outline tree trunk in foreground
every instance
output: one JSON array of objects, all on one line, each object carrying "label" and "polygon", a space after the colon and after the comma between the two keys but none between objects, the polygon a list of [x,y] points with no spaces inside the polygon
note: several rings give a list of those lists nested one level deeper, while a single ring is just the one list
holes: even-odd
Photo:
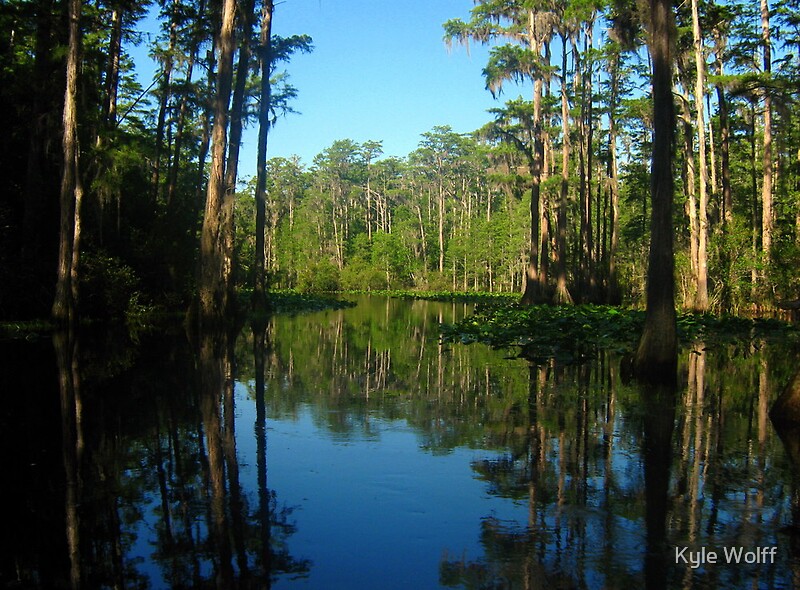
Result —
[{"label": "tree trunk in foreground", "polygon": [[81,0],[70,0],[68,8],[69,28],[69,38],[66,68],[66,85],[63,114],[63,165],[60,198],[60,232],[56,291],[51,313],[54,320],[58,322],[71,322],[74,318],[77,289],[77,244],[76,221],[79,221],[81,188],[78,165],[79,158],[77,128],[77,83],[80,36],[79,24],[81,9]]},{"label": "tree trunk in foreground", "polygon": [[650,48],[653,66],[654,134],[651,175],[651,237],[646,298],[647,304],[645,324],[634,361],[635,374],[642,380],[660,382],[675,382],[677,366],[677,333],[674,300],[674,260],[672,214],[674,187],[672,164],[672,147],[675,118],[672,91],[674,16],[671,0],[650,0],[651,22]]},{"label": "tree trunk in foreground", "polygon": [[200,322],[202,326],[222,323],[231,310],[233,303],[232,267],[233,253],[226,238],[233,219],[232,207],[226,203],[225,168],[229,106],[232,83],[232,67],[234,48],[234,33],[235,0],[224,0],[222,7],[222,25],[219,37],[219,51],[217,63],[217,85],[214,103],[214,123],[212,135],[212,158],[201,237],[198,288]]}]

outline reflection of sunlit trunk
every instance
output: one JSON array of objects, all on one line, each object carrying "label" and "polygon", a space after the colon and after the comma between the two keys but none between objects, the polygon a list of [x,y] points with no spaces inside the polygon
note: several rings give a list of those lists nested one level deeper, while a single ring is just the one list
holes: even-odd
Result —
[{"label": "reflection of sunlit trunk", "polygon": [[694,415],[694,443],[691,472],[689,478],[689,526],[688,537],[690,542],[696,542],[700,516],[698,499],[701,495],[702,480],[700,475],[702,452],[703,435],[705,352],[702,343],[698,345],[698,350],[690,352],[690,362],[694,367],[694,371],[690,371],[690,378],[694,379],[692,386],[694,397],[692,401],[692,408]]},{"label": "reflection of sunlit trunk", "polygon": [[81,485],[80,468],[83,443],[81,424],[81,412],[77,339],[71,331],[55,333],[53,340],[58,367],[62,432],[62,455],[66,479],[65,502],[65,514],[66,536],[70,567],[70,582],[73,589],[80,588],[82,576],[80,557],[80,530],[79,507],[81,499]]},{"label": "reflection of sunlit trunk", "polygon": [[365,368],[365,399],[369,401],[371,382],[371,368],[372,346],[372,337],[368,338],[366,355]]},{"label": "reflection of sunlit trunk", "polygon": [[[443,389],[443,345],[440,338],[438,346],[437,359],[437,385],[436,389],[437,393],[437,398],[441,400],[441,393]],[[441,324],[444,322],[443,317],[441,310],[440,309],[438,319],[438,323]]]},{"label": "reflection of sunlit trunk", "polygon": [[263,583],[265,588],[269,588],[271,577],[271,518],[269,506],[269,493],[267,485],[267,458],[265,384],[265,362],[267,351],[267,325],[253,325],[253,334],[255,379],[256,420],[254,427],[256,442],[256,456],[259,506],[258,515],[261,537],[261,557],[263,573]]},{"label": "reflection of sunlit trunk", "polygon": [[766,446],[768,422],[769,404],[768,363],[766,356],[764,343],[763,342],[761,347],[762,353],[759,366],[759,387],[758,410],[758,445],[757,474],[756,478],[757,484],[757,490],[756,504],[758,508],[762,508],[764,504],[764,474],[766,466]]},{"label": "reflection of sunlit trunk", "polygon": [[644,426],[643,455],[645,486],[646,553],[644,566],[646,587],[650,590],[665,588],[667,584],[666,575],[668,560],[666,525],[670,471],[672,459],[672,437],[674,425],[675,401],[675,391],[667,387],[652,386],[641,390],[640,396],[644,409]]},{"label": "reflection of sunlit trunk", "polygon": [[210,493],[211,522],[209,524],[209,532],[219,560],[216,576],[217,587],[230,588],[233,580],[232,557],[225,506],[225,471],[220,410],[220,399],[225,386],[225,378],[224,359],[227,354],[227,336],[221,333],[213,334],[201,334],[200,353],[200,378],[201,412],[206,438]]},{"label": "reflection of sunlit trunk", "polygon": [[[685,488],[682,492],[686,517],[686,534],[689,544],[696,544],[701,523],[701,503],[699,499],[703,497],[704,478],[702,473],[706,460],[708,451],[705,430],[705,366],[706,355],[704,343],[698,343],[688,354],[688,379],[682,423],[681,450],[679,474]],[[684,573],[684,585],[691,585],[693,572],[688,567]]]}]

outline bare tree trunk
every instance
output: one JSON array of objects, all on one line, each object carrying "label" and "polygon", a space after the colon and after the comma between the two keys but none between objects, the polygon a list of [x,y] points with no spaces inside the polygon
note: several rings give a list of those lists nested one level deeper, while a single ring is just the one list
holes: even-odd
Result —
[{"label": "bare tree trunk", "polygon": [[232,221],[232,207],[225,203],[226,188],[225,183],[226,150],[230,99],[232,82],[232,66],[234,47],[235,0],[222,0],[222,25],[220,31],[217,64],[217,85],[214,102],[214,123],[212,135],[212,158],[200,244],[200,264],[198,286],[199,309],[201,324],[221,323],[231,310],[233,303],[232,251],[228,248],[227,237]]},{"label": "bare tree trunk", "polygon": [[257,156],[257,172],[255,196],[256,206],[256,237],[254,273],[253,310],[262,312],[267,309],[266,291],[267,285],[265,263],[265,241],[264,236],[266,220],[266,182],[267,178],[266,161],[268,135],[270,124],[269,120],[271,96],[270,74],[272,67],[271,42],[272,18],[274,10],[273,0],[264,0],[261,16],[261,28],[259,48],[259,58],[261,70],[261,93],[259,109],[259,126]]},{"label": "bare tree trunk", "polygon": [[[763,152],[762,156],[763,168],[762,201],[762,251],[766,261],[769,261],[771,253],[774,220],[772,187],[773,183],[772,138],[772,103],[770,89],[764,88],[764,113]],[[770,20],[768,0],[760,0],[762,32],[763,62],[763,72],[768,78],[771,74],[771,57]]]},{"label": "bare tree trunk", "polygon": [[[693,290],[686,305],[693,308],[696,297],[696,288],[698,281],[699,225],[697,207],[696,182],[696,172],[694,156],[694,132],[689,105],[689,98],[687,94],[681,94],[680,98],[683,133],[684,161],[684,189],[688,199],[686,206],[690,229],[690,245],[691,283]],[[684,76],[682,86],[686,87]]]},{"label": "bare tree trunk", "polygon": [[156,202],[160,194],[161,172],[161,155],[166,131],[167,111],[172,90],[173,67],[174,63],[173,55],[177,44],[177,21],[178,15],[177,0],[173,0],[170,15],[170,27],[169,42],[162,72],[160,101],[156,129],[155,149],[153,159],[153,170],[152,179],[153,201]]},{"label": "bare tree trunk", "polygon": [[238,60],[230,112],[230,127],[228,147],[228,156],[226,168],[226,201],[233,201],[238,175],[238,166],[242,135],[244,114],[246,98],[245,91],[250,69],[250,39],[252,35],[253,23],[254,0],[246,0],[239,4],[239,16],[241,25]]},{"label": "bare tree trunk", "polygon": [[74,297],[77,293],[77,270],[78,253],[74,249],[78,242],[76,223],[80,218],[81,185],[79,179],[79,155],[77,129],[77,83],[80,42],[80,30],[81,4],[80,0],[70,0],[68,6],[69,32],[69,40],[66,67],[66,86],[64,98],[63,121],[63,165],[60,198],[60,232],[56,291],[52,311],[52,318],[59,322],[73,322],[77,301]]},{"label": "bare tree trunk", "polygon": [[[733,217],[732,204],[732,194],[730,164],[730,131],[728,115],[728,105],[723,86],[718,83],[716,87],[720,133],[720,165],[722,196],[721,202],[722,210],[722,224],[727,224],[731,222]],[[717,71],[719,77],[725,76],[722,54],[725,45],[720,34],[714,30]]]},{"label": "bare tree trunk", "polygon": [[594,58],[592,53],[593,47],[593,32],[594,18],[593,14],[586,26],[584,42],[584,49],[586,57],[585,63],[587,67],[585,73],[585,97],[583,103],[586,109],[585,121],[586,145],[586,199],[584,205],[586,209],[586,252],[588,263],[590,297],[593,302],[598,300],[598,291],[597,268],[600,260],[594,256],[594,242],[599,236],[594,236],[592,221],[592,184],[594,179],[593,152],[594,123],[593,102],[593,80]]},{"label": "bare tree trunk", "polygon": [[645,324],[635,357],[635,370],[638,377],[645,380],[674,383],[677,376],[677,332],[674,302],[674,263],[672,210],[674,194],[672,163],[672,143],[674,127],[674,109],[672,91],[674,16],[671,0],[650,0],[650,50],[653,62],[653,75],[654,124],[651,187],[651,240],[648,264],[647,305]]},{"label": "bare tree trunk", "polygon": [[439,255],[439,272],[443,274],[444,262],[444,191],[442,177],[442,168],[440,164],[439,169],[438,192],[438,233]]},{"label": "bare tree trunk", "polygon": [[562,141],[562,162],[560,196],[557,215],[557,247],[554,252],[556,261],[556,268],[557,276],[554,303],[558,304],[573,303],[572,297],[567,286],[566,249],[566,210],[568,206],[569,188],[570,131],[569,118],[569,107],[566,82],[567,68],[567,33],[562,33],[562,62],[561,95]]},{"label": "bare tree trunk", "polygon": [[699,203],[698,220],[699,224],[697,264],[697,291],[695,301],[695,308],[702,313],[708,309],[708,268],[707,251],[708,233],[707,198],[708,170],[706,159],[706,142],[704,109],[705,87],[705,56],[699,21],[698,0],[692,0],[692,13],[696,76],[695,95],[696,123],[698,138],[699,176]]},{"label": "bare tree trunk", "polygon": [[108,127],[113,127],[116,121],[117,101],[121,48],[123,13],[123,7],[117,4],[112,9],[111,31],[108,52],[108,59],[104,83],[104,91],[101,116],[103,124]]},{"label": "bare tree trunk", "polygon": [[615,54],[610,64],[611,92],[609,110],[610,189],[611,195],[611,217],[610,221],[611,229],[609,248],[608,276],[608,304],[619,305],[621,301],[617,271],[616,260],[619,242],[619,171],[617,155],[617,134],[616,113],[619,84],[619,56]]},{"label": "bare tree trunk", "polygon": [[[532,180],[530,210],[531,227],[530,238],[530,252],[525,277],[525,289],[520,303],[526,305],[531,305],[542,302],[544,295],[543,290],[544,286],[540,272],[539,258],[540,254],[539,248],[541,205],[540,207],[541,193],[540,189],[544,156],[542,117],[542,108],[543,80],[539,76],[534,82],[533,119],[533,150],[531,166]],[[536,48],[538,54],[541,50],[541,43],[532,41],[531,46]]]}]

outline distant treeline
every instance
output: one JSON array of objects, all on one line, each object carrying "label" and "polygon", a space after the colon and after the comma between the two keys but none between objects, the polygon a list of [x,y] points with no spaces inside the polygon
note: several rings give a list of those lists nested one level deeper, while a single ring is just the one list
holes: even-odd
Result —
[{"label": "distant treeline", "polygon": [[[105,0],[94,3],[11,0],[0,5],[0,101],[4,138],[0,145],[0,176],[4,187],[0,208],[0,318],[46,317],[56,296],[56,276],[68,241],[75,250],[74,289],[82,314],[120,315],[136,306],[185,309],[201,289],[201,227],[209,222],[210,174],[222,201],[217,211],[220,273],[231,267],[235,286],[252,285],[263,259],[269,286],[310,290],[411,288],[521,292],[535,275],[539,301],[642,304],[647,270],[653,113],[646,19],[632,2],[532,4],[477,2],[468,22],[454,20],[444,24],[447,42],[492,44],[485,72],[487,89],[496,94],[518,89],[530,96],[512,99],[490,112],[488,124],[471,134],[459,134],[443,124],[422,135],[418,148],[405,158],[383,157],[381,141],[338,140],[308,164],[295,159],[271,159],[266,166],[264,200],[256,197],[258,182],[236,180],[238,122],[256,118],[267,128],[290,109],[295,90],[275,65],[312,46],[309,37],[263,37],[273,2],[247,3],[231,18],[231,1],[138,3]],[[676,194],[674,203],[677,303],[687,308],[737,311],[800,297],[800,129],[795,111],[800,61],[796,2],[786,2],[775,8],[727,2],[678,6],[674,98],[678,124],[674,147]],[[130,48],[147,42],[159,68],[149,88],[134,77]],[[161,30],[149,40],[142,32],[146,11],[159,15]],[[263,230],[257,225],[258,202],[264,202]],[[74,122],[65,135],[65,103]],[[273,84],[259,84],[266,70]],[[80,229],[64,239],[71,223]]]}]

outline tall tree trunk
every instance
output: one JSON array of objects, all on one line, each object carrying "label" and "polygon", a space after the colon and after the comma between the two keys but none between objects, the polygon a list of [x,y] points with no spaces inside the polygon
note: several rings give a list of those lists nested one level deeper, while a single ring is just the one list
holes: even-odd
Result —
[{"label": "tall tree trunk", "polygon": [[217,64],[217,84],[214,101],[214,122],[212,136],[212,157],[200,246],[200,265],[198,281],[199,310],[201,325],[222,323],[233,307],[233,287],[232,264],[233,253],[229,248],[227,237],[233,220],[231,207],[225,205],[225,182],[226,151],[229,111],[229,101],[231,96],[234,43],[235,0],[222,0],[222,24],[219,36]]},{"label": "tall tree trunk", "polygon": [[268,135],[270,123],[269,117],[270,113],[271,91],[270,78],[272,66],[271,35],[274,6],[273,0],[264,0],[261,15],[261,28],[259,48],[259,56],[261,71],[261,93],[259,109],[259,128],[257,154],[257,174],[255,195],[256,207],[256,239],[254,269],[253,310],[264,312],[267,308],[266,292],[265,247],[265,241],[264,237],[266,220],[266,182],[267,178],[266,161]]},{"label": "tall tree trunk", "polygon": [[167,114],[172,88],[174,54],[177,43],[178,13],[178,0],[173,0],[170,13],[170,25],[169,42],[161,75],[161,90],[156,128],[156,134],[152,177],[153,203],[157,202],[160,193],[161,175],[161,155],[166,132]]},{"label": "tall tree trunk", "polygon": [[116,122],[117,99],[119,79],[123,17],[124,11],[121,5],[115,4],[112,8],[111,28],[108,51],[108,60],[105,74],[103,99],[101,117],[103,125],[107,128],[113,127]]},{"label": "tall tree trunk", "polygon": [[54,320],[65,323],[73,321],[75,314],[77,285],[73,285],[73,281],[77,281],[77,266],[78,252],[74,251],[78,241],[76,233],[76,220],[80,220],[80,209],[81,185],[79,179],[79,156],[77,126],[77,84],[80,38],[81,0],[70,0],[68,5],[69,35],[66,69],[66,86],[64,98],[63,121],[63,165],[60,198],[60,232],[56,292],[51,314]]},{"label": "tall tree trunk", "polygon": [[590,300],[594,302],[598,300],[598,293],[597,268],[599,261],[594,254],[594,242],[598,237],[594,235],[592,221],[592,184],[594,179],[593,152],[594,121],[593,102],[593,78],[594,62],[593,53],[593,32],[594,18],[593,14],[586,26],[584,41],[584,48],[586,68],[584,77],[585,93],[583,103],[585,107],[586,167],[586,197],[584,205],[586,209],[586,252],[588,264],[588,279],[590,294]]},{"label": "tall tree trunk", "polygon": [[[180,169],[180,159],[183,143],[186,120],[189,113],[188,100],[187,93],[181,97],[178,113],[175,136],[172,148],[172,155],[169,166],[167,178],[166,205],[169,212],[176,206],[175,200],[178,182],[178,173]],[[197,50],[195,49],[190,54],[187,66],[186,83],[190,83],[193,73]]]},{"label": "tall tree trunk", "polygon": [[[532,180],[530,210],[531,227],[530,238],[530,252],[525,277],[525,289],[521,301],[522,305],[531,305],[542,302],[544,298],[544,285],[540,271],[539,258],[540,210],[542,169],[544,156],[542,113],[543,80],[538,76],[534,82],[533,119],[533,149],[531,167]],[[537,40],[531,39],[531,47],[535,47],[537,56],[541,53],[541,43]]]},{"label": "tall tree trunk", "polygon": [[608,273],[608,304],[619,305],[621,301],[617,271],[616,260],[619,242],[619,171],[617,153],[617,133],[616,112],[619,89],[619,54],[615,53],[609,65],[611,80],[611,93],[609,101],[609,149],[610,155],[609,172],[611,199],[611,217],[610,221],[611,229],[609,244]]},{"label": "tall tree trunk", "polygon": [[238,177],[239,154],[241,145],[246,97],[245,92],[250,70],[250,40],[252,36],[253,24],[254,0],[245,0],[239,3],[239,20],[241,25],[238,60],[230,112],[230,127],[228,147],[228,156],[226,168],[226,194],[225,201],[232,206]]},{"label": "tall tree trunk", "polygon": [[697,264],[697,290],[695,302],[695,308],[702,313],[708,309],[708,266],[707,253],[708,231],[707,201],[708,169],[706,159],[706,142],[704,109],[705,87],[705,70],[706,66],[703,41],[700,28],[698,0],[692,0],[692,11],[693,33],[696,73],[695,97],[696,117],[696,124],[698,136],[699,180],[699,201],[698,220],[699,224]]},{"label": "tall tree trunk", "polygon": [[441,163],[438,167],[438,197],[437,201],[438,205],[438,233],[439,255],[439,273],[443,273],[444,263],[444,206],[445,202],[442,175],[443,173]]},{"label": "tall tree trunk", "polygon": [[556,263],[557,276],[554,303],[559,304],[572,303],[573,301],[567,285],[566,249],[566,210],[568,206],[569,190],[570,129],[569,120],[569,106],[567,92],[567,33],[562,33],[561,113],[562,123],[562,162],[560,196],[557,214],[557,247],[554,252]]},{"label": "tall tree trunk", "polygon": [[[223,249],[230,257],[230,280],[232,284],[234,273],[233,266],[237,263],[234,255],[235,243],[235,219],[234,210],[240,149],[242,138],[244,114],[246,102],[246,84],[249,77],[251,52],[250,48],[253,26],[254,0],[245,0],[237,3],[237,13],[240,26],[240,39],[238,45],[238,60],[230,110],[230,124],[227,161],[225,167],[225,189],[222,207],[222,217],[225,221],[222,234]],[[233,297],[235,292],[231,283],[229,296]]]},{"label": "tall tree trunk", "polygon": [[[772,141],[772,102],[770,89],[766,87],[763,92],[764,106],[764,113],[763,152],[762,156],[763,170],[762,199],[762,250],[765,260],[769,262],[772,246],[774,217],[772,188],[773,182]],[[762,32],[763,62],[763,73],[769,78],[771,74],[771,51],[769,6],[767,0],[760,0]]]},{"label": "tall tree trunk", "polygon": [[581,95],[580,119],[578,124],[580,140],[578,157],[579,193],[579,260],[578,264],[579,270],[579,301],[586,301],[589,296],[589,275],[590,259],[589,240],[590,222],[587,216],[590,189],[587,184],[586,110],[585,104],[586,100],[585,80],[582,73],[583,66],[579,60],[578,38],[573,38],[572,47],[576,62],[575,69],[575,92],[580,87]]},{"label": "tall tree trunk", "polygon": [[[720,134],[720,168],[722,195],[721,202],[723,226],[731,222],[733,218],[732,193],[730,165],[730,131],[727,99],[722,83],[716,83],[715,87],[717,96]],[[717,73],[720,78],[725,75],[722,55],[725,45],[721,34],[714,30]]]},{"label": "tall tree trunk", "polygon": [[674,16],[671,0],[650,0],[650,51],[653,63],[653,99],[654,103],[652,171],[651,178],[651,240],[648,264],[647,305],[644,329],[637,349],[634,368],[638,377],[645,380],[674,383],[677,376],[677,332],[674,302],[674,261],[672,212],[674,193],[672,162],[672,145],[674,125],[674,107],[672,95]]},{"label": "tall tree trunk", "polygon": [[[690,249],[691,283],[693,290],[686,303],[689,307],[693,306],[696,298],[696,289],[698,278],[699,227],[696,188],[696,172],[694,154],[694,132],[689,104],[688,94],[681,94],[680,101],[684,158],[683,165],[683,173],[684,191],[688,198],[686,205],[686,212],[689,220],[690,234]],[[686,79],[688,76],[682,76],[682,87],[687,88]]]}]

